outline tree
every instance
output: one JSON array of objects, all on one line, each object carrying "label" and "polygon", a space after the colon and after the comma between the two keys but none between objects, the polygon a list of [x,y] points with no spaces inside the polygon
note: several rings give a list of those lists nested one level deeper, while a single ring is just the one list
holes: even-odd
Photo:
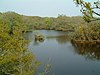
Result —
[{"label": "tree", "polygon": [[[83,0],[74,0],[74,2],[75,2],[77,6],[81,6],[80,12],[81,11],[82,12],[84,20],[87,22],[96,21],[96,20],[100,20],[100,1],[99,0],[92,3],[93,2],[87,2]],[[99,11],[99,12],[98,13],[98,11]]]},{"label": "tree", "polygon": [[[6,21],[4,17],[3,19],[1,15],[0,18],[0,75],[34,75],[38,67],[39,63],[39,62],[35,60],[35,57],[32,52],[27,49],[28,41],[29,40],[26,40],[23,36],[23,32],[22,34],[23,29],[24,29],[20,23],[14,23],[16,21],[12,20],[13,21],[13,25],[14,26],[9,26],[9,22]],[[11,30],[13,34],[8,33],[10,32]],[[10,28],[12,27],[12,29]]]}]

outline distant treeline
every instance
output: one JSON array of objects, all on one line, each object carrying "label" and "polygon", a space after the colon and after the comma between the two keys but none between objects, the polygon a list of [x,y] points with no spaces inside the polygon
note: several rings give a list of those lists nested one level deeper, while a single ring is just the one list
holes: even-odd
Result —
[{"label": "distant treeline", "polygon": [[84,24],[85,23],[82,17],[80,16],[72,16],[72,17],[64,15],[58,15],[58,17],[57,18],[51,17],[46,17],[32,16],[27,16],[21,15],[17,13],[13,12],[7,12],[3,13],[0,13],[0,19],[1,19],[10,26],[11,29],[14,25],[18,25],[19,24],[22,28],[23,32],[25,30],[26,31],[30,31],[34,29],[40,29],[55,30],[69,31],[73,31],[77,25]]},{"label": "distant treeline", "polygon": [[16,30],[23,32],[31,31],[40,29],[51,30],[69,31],[74,31],[74,36],[73,34],[72,39],[81,40],[100,40],[100,20],[96,21],[95,21],[88,23],[84,21],[83,17],[79,16],[72,16],[72,17],[64,15],[58,15],[58,17],[54,18],[56,17],[45,17],[33,16],[29,16],[21,15],[17,13],[13,12],[7,12],[3,13],[0,13],[0,21],[4,23],[3,24],[7,27],[6,28],[8,27],[8,29],[7,29],[10,34],[15,33],[11,31],[14,31],[16,27],[15,27],[16,25],[18,29]]}]

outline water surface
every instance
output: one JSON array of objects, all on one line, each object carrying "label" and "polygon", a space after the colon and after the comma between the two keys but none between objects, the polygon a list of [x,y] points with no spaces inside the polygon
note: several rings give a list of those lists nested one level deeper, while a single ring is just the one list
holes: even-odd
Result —
[{"label": "water surface", "polygon": [[[33,34],[35,33],[30,33],[29,32],[28,37],[31,41],[29,44],[29,48],[35,55],[37,59],[41,61],[41,65],[42,64],[38,70],[38,72],[42,72],[43,70],[43,66],[46,64],[50,64],[52,65],[52,69],[49,71],[51,72],[46,75],[100,75],[100,60],[95,58],[95,56],[92,60],[92,54],[91,54],[88,52],[83,52],[83,54],[79,52],[81,51],[75,49],[73,45],[71,43],[68,37],[68,33],[66,32],[57,31],[51,30],[39,30],[39,32],[43,34],[44,36],[45,34],[46,39],[42,42],[35,42],[33,36],[34,38]],[[99,54],[100,57],[100,51],[99,51],[96,53]],[[87,55],[90,54],[90,57]],[[93,51],[92,53],[94,53]],[[96,57],[96,54],[95,55]]]}]

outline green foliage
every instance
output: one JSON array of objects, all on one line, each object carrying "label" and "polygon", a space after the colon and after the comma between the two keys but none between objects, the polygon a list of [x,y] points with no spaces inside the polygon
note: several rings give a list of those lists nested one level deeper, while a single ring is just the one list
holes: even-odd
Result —
[{"label": "green foliage", "polygon": [[[23,32],[31,31],[37,29],[41,29],[54,30],[69,31],[74,31],[75,26],[79,25],[81,25],[79,24],[84,22],[82,18],[83,17],[78,16],[74,17],[69,17],[65,15],[58,15],[58,16],[57,18],[49,17],[44,17],[32,16],[28,16],[20,15],[14,12],[7,12],[5,13],[1,13],[0,16],[0,20],[4,20],[2,22],[6,25],[4,26],[8,26],[9,28],[9,33],[12,33],[17,34],[12,30],[15,30],[15,28],[20,31],[21,30]],[[78,21],[80,22],[77,22]],[[20,27],[22,28],[19,28]]]},{"label": "green foliage", "polygon": [[[37,16],[34,17],[30,16],[26,16],[20,15],[16,13],[12,12],[7,12],[5,13],[0,13],[0,75],[34,75],[37,69],[40,64],[40,62],[35,60],[35,56],[27,49],[28,40],[27,40],[23,37],[23,33],[37,29],[49,29],[65,31],[75,31],[75,32],[72,38],[76,40],[85,40],[89,41],[94,40],[100,40],[100,21],[92,22],[87,25],[85,25],[85,23],[81,16],[71,17],[70,17],[63,15],[59,15],[57,18],[49,17],[50,18],[46,17],[42,18]],[[48,73],[50,71],[49,68],[51,68],[51,65],[47,64],[45,67],[44,72],[40,73],[40,75],[44,75]],[[86,13],[90,18],[94,16],[92,15],[91,11],[87,11],[89,12],[84,12],[85,15]],[[90,10],[91,3],[85,3],[86,7],[89,10]],[[86,17],[84,16],[85,19],[90,19]],[[56,39],[60,41],[61,39]],[[91,13],[91,14],[89,14],[87,13]],[[81,3],[80,1],[79,4]],[[65,39],[64,37],[63,39]]]},{"label": "green foliage", "polygon": [[[91,41],[92,39],[92,41],[96,40],[99,41],[100,40],[100,17],[99,19],[100,15],[99,13],[96,13],[98,12],[93,9],[99,9],[100,11],[100,1],[94,2],[95,3],[86,2],[83,0],[74,0],[74,1],[76,4],[81,6],[81,10],[80,11],[82,12],[84,20],[87,22],[91,22],[91,23],[87,24],[84,24],[79,26],[74,30],[76,30],[72,38],[72,39],[77,40],[85,41],[83,40]],[[91,21],[95,21],[96,19],[96,22],[92,22]],[[98,17],[95,17],[96,14]],[[98,19],[99,21],[97,21]]]},{"label": "green foliage", "polygon": [[93,22],[89,24],[87,25],[89,26],[85,25],[81,25],[77,27],[75,32],[72,38],[76,40],[85,40],[89,41],[94,40],[100,40],[100,22],[96,22],[96,23]]},{"label": "green foliage", "polygon": [[[39,16],[38,18],[32,17],[27,17],[30,18],[30,19],[29,22],[26,21],[29,19],[25,19],[26,17],[13,12],[8,12],[0,14],[0,75],[35,75],[36,72],[38,67],[40,64],[40,62],[35,59],[35,57],[27,47],[29,41],[24,38],[23,35],[26,32],[30,30],[32,26],[37,26],[41,24],[39,21],[40,21],[40,20]],[[50,25],[50,21],[48,18],[41,22],[47,24],[47,26]],[[45,69],[43,73],[47,73],[47,67],[50,67],[48,66],[46,67],[45,68]],[[33,23],[32,21],[33,21],[33,20],[34,18],[34,21]],[[43,35],[42,37],[44,37]],[[34,25],[35,24],[37,25]]]},{"label": "green foliage", "polygon": [[[99,12],[94,9],[96,9],[100,10],[100,1],[99,0],[92,3],[84,1],[85,0],[74,0],[74,1],[76,4],[81,6],[81,10],[80,10],[82,13],[84,17],[83,17],[86,22],[92,22],[90,21],[100,20],[100,13]],[[97,16],[99,17],[96,17]]]},{"label": "green foliage", "polygon": [[[22,31],[26,29],[22,28],[20,27],[22,27],[18,21],[18,23],[14,23],[14,20],[13,22],[12,20],[13,24],[14,25],[10,26],[9,25],[10,22],[8,22],[3,18],[1,19],[0,17],[0,75],[34,75],[37,68],[34,68],[35,65],[36,66],[38,67],[38,64],[35,64],[34,63],[35,61],[35,57],[27,48],[28,40],[25,40],[22,35]],[[10,33],[11,31],[12,33],[12,34]],[[34,65],[33,67],[33,63]]]}]

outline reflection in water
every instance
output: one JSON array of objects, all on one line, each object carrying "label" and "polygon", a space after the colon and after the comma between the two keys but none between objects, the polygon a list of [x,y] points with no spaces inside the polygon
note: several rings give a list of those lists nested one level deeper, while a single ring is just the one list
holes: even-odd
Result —
[{"label": "reflection in water", "polygon": [[73,44],[76,49],[75,50],[77,53],[82,55],[89,59],[95,60],[93,59],[100,60],[100,45],[98,44],[87,44],[81,43],[83,44]]},{"label": "reflection in water", "polygon": [[[50,63],[52,66],[52,68],[49,74],[46,75],[99,75],[100,73],[100,61],[97,59],[100,58],[99,54],[100,54],[99,50],[100,48],[99,44],[97,47],[97,45],[93,47],[91,45],[86,47],[87,46],[82,45],[76,46],[76,50],[75,50],[74,45],[73,47],[71,43],[68,38],[69,37],[67,37],[65,32],[63,33],[64,32],[50,31],[51,32],[44,30],[43,33],[45,33],[44,36],[46,33],[46,40],[43,41],[45,42],[39,42],[37,46],[37,43],[33,41],[34,39],[30,42],[29,47],[29,48],[35,55],[37,59],[41,61],[42,64],[38,70],[38,72],[44,71],[43,70],[43,64],[45,64]],[[93,61],[89,60],[88,61],[82,56],[79,55],[89,56],[88,57],[90,60],[90,56],[92,59],[96,58],[95,62],[93,59]],[[43,32],[41,31],[40,31],[41,33]],[[50,61],[48,60],[49,58],[50,60]],[[51,35],[48,35],[49,34]],[[76,54],[75,52],[76,51]],[[97,60],[99,61],[96,61]]]},{"label": "reflection in water", "polygon": [[63,35],[65,36],[58,36],[57,35],[56,40],[59,44],[63,44],[69,41],[69,39],[67,35]]},{"label": "reflection in water", "polygon": [[50,36],[45,39],[48,40],[53,40],[54,39],[55,40],[56,38],[56,42],[60,43],[58,44],[63,44],[67,42],[68,42],[69,38],[68,40],[68,36],[64,35],[66,36],[62,35],[64,36]]}]

